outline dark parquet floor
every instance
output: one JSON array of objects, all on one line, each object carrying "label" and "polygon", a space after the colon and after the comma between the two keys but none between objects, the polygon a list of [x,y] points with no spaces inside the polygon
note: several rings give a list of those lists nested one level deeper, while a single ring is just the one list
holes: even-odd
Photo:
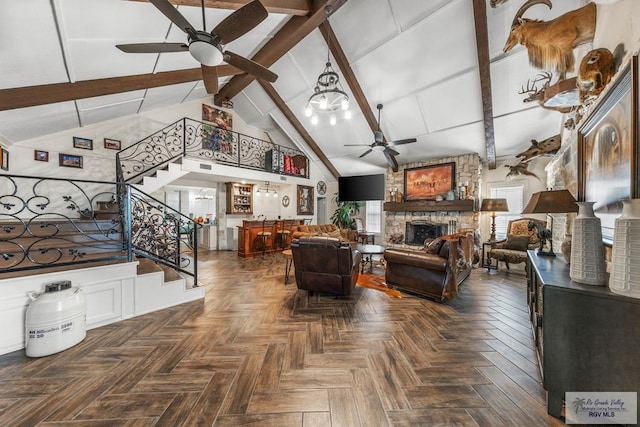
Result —
[{"label": "dark parquet floor", "polygon": [[443,304],[409,295],[397,299],[378,291],[358,286],[349,298],[337,298],[298,291],[293,280],[284,285],[284,260],[281,255],[244,260],[232,252],[200,253],[200,283],[207,288],[205,300],[185,304],[89,331],[84,342],[59,354],[37,359],[27,358],[22,351],[0,356],[0,426],[230,426],[245,425],[268,426],[558,426],[564,423],[547,415],[525,302],[525,275],[521,272],[474,270],[461,288],[459,298]]}]

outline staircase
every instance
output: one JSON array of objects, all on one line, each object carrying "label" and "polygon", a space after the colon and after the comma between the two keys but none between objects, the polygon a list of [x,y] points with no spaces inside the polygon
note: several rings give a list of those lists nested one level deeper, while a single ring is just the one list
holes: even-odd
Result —
[{"label": "staircase", "polygon": [[157,169],[153,175],[144,176],[141,184],[135,184],[134,186],[141,191],[148,194],[152,194],[169,184],[189,173],[183,170],[181,166],[181,158],[171,163],[167,163],[162,169]]}]

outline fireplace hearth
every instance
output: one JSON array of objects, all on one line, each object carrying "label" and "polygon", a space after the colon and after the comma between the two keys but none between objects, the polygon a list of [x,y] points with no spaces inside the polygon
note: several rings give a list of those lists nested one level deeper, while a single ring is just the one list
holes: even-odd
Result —
[{"label": "fireplace hearth", "polygon": [[427,239],[433,239],[448,234],[448,231],[450,224],[438,223],[431,223],[423,221],[406,222],[405,239],[405,244],[410,245],[423,245]]}]

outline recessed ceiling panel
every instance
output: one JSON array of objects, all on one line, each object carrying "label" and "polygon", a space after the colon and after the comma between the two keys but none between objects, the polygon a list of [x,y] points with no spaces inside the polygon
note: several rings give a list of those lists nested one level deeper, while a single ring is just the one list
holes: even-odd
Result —
[{"label": "recessed ceiling panel", "polygon": [[234,106],[233,108],[235,113],[239,115],[247,124],[251,126],[255,126],[254,124],[263,117],[263,113],[261,112],[247,95],[246,90],[237,95],[233,100]]},{"label": "recessed ceiling panel", "polygon": [[494,120],[496,140],[496,152],[497,156],[501,156],[515,155],[529,147],[533,138],[539,141],[560,133],[562,126],[562,115],[557,112],[540,108],[531,108],[533,109],[522,111],[499,118]]},{"label": "recessed ceiling panel", "polygon": [[144,74],[153,72],[153,68],[156,60],[157,54],[135,54],[122,52],[114,46],[114,42],[110,40],[102,40],[98,41],[74,41],[68,43],[69,51],[68,64],[76,80],[86,80],[140,74]]},{"label": "recessed ceiling panel", "polygon": [[142,100],[140,99],[134,99],[129,101],[86,110],[80,110],[79,112],[83,127],[91,124],[98,123],[122,117],[124,116],[136,114]]},{"label": "recessed ceiling panel", "polygon": [[[542,77],[541,70],[536,70],[528,64],[527,56],[525,51],[520,51],[515,54],[511,55],[493,63],[491,67],[492,85],[492,93],[494,116],[498,117],[512,112],[530,108],[537,103],[526,103],[522,102],[531,94],[519,94],[519,92],[526,91],[528,85],[531,90],[536,90],[542,88],[544,84],[543,80],[536,83],[534,81]],[[552,79],[555,83],[556,78]]]},{"label": "recessed ceiling panel", "polygon": [[478,153],[482,158],[486,158],[486,151],[483,122],[478,122],[444,131],[436,132],[418,138],[418,142],[401,146],[401,155],[397,157],[399,162],[415,162],[424,159],[437,159],[469,153]]},{"label": "recessed ceiling panel", "polygon": [[0,111],[0,133],[10,141],[15,143],[33,138],[51,134],[73,128],[78,127],[79,123],[74,102],[59,103],[13,110]]},{"label": "recessed ceiling panel", "polygon": [[[64,82],[68,80],[61,54],[61,49],[55,25],[55,21],[49,2],[43,2],[39,0],[24,0],[20,1],[0,1],[0,88],[10,88]],[[31,43],[32,39],[37,42]]]},{"label": "recessed ceiling panel", "polygon": [[135,100],[141,101],[145,94],[145,90],[140,90],[138,91],[126,92],[122,93],[102,96],[83,99],[77,101],[78,108],[81,110],[85,110],[92,109],[125,103]]},{"label": "recessed ceiling panel", "polygon": [[449,0],[434,0],[426,1],[404,0],[395,0],[390,4],[394,15],[400,26],[403,31],[407,29],[425,17],[433,13],[451,1]]},{"label": "recessed ceiling panel", "polygon": [[477,66],[477,59],[473,17],[468,2],[454,2],[442,8],[435,13],[365,56],[352,65],[368,99],[374,99],[382,101],[393,100],[425,88],[449,77]]},{"label": "recessed ceiling panel", "polygon": [[379,174],[387,172],[387,163],[382,153],[372,153],[364,158],[340,157],[334,157],[330,159],[331,162],[334,166],[341,174],[341,176],[351,176],[358,175]]},{"label": "recessed ceiling panel", "polygon": [[[416,137],[427,133],[427,129],[423,117],[423,113],[417,100],[416,96],[407,96],[385,104],[384,105],[381,113],[382,117],[382,125],[381,126],[387,140],[396,140]],[[372,110],[377,120],[378,114],[377,109],[374,106]]]},{"label": "recessed ceiling panel", "polygon": [[355,61],[363,55],[378,48],[382,44],[397,34],[398,30],[388,0],[368,0],[366,1],[347,1],[330,19],[330,23],[346,55],[351,61]]},{"label": "recessed ceiling panel", "polygon": [[182,103],[183,101],[197,83],[195,82],[189,82],[180,84],[160,87],[148,89],[145,99],[142,105],[141,112]]},{"label": "recessed ceiling panel", "polygon": [[286,101],[303,93],[310,95],[312,92],[309,88],[307,81],[304,77],[294,61],[292,55],[285,55],[269,68],[278,75],[278,79],[273,85],[282,99]]},{"label": "recessed ceiling panel", "polygon": [[480,93],[478,89],[480,83],[477,68],[472,70],[424,90],[418,94],[419,103],[429,130],[431,132],[479,121],[483,119],[482,102]]}]

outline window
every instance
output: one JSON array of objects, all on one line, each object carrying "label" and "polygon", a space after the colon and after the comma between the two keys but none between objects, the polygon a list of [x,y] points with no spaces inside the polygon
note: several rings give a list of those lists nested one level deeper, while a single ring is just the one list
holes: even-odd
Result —
[{"label": "window", "polygon": [[366,201],[366,227],[367,232],[377,233],[381,233],[381,201]]},{"label": "window", "polygon": [[508,222],[513,219],[519,218],[524,207],[523,203],[524,193],[524,185],[515,185],[507,187],[490,187],[490,198],[506,198],[509,209],[509,212],[496,212],[496,217],[495,221],[496,227],[496,239],[506,239]]}]

